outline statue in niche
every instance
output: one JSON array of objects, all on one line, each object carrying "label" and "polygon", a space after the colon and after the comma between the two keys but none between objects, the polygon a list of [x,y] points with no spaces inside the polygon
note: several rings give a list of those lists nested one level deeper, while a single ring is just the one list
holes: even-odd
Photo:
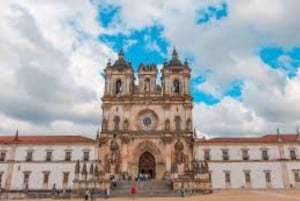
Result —
[{"label": "statue in niche", "polygon": [[168,118],[165,122],[165,130],[168,131],[170,130],[170,120]]},{"label": "statue in niche", "polygon": [[111,142],[110,149],[111,153],[110,162],[112,163],[116,163],[118,161],[119,157],[119,146],[116,140],[117,139],[113,139]]},{"label": "statue in niche", "polygon": [[119,144],[118,144],[116,139],[115,138],[111,141],[110,146],[110,153],[106,155],[106,170],[107,172],[111,172],[115,173],[118,172],[120,161],[120,153]]},{"label": "statue in niche", "polygon": [[124,131],[128,131],[129,123],[127,119],[125,119],[124,124]]},{"label": "statue in niche", "polygon": [[[174,146],[175,150],[175,162],[174,160],[175,165],[178,170],[181,170],[180,173],[183,173],[183,171],[188,171],[188,160],[186,154],[185,156],[183,149],[184,151],[184,146],[179,137],[178,137],[177,141]],[[182,168],[179,168],[180,167]]]}]

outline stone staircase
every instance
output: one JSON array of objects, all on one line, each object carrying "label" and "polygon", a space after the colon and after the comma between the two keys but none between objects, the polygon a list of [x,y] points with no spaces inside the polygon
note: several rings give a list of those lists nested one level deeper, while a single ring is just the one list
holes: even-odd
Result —
[{"label": "stone staircase", "polygon": [[112,197],[127,197],[131,196],[130,189],[134,184],[137,188],[137,194],[134,196],[141,197],[160,197],[169,196],[167,197],[174,196],[180,196],[179,192],[176,192],[171,189],[171,182],[166,180],[153,180],[149,181],[118,181],[116,187],[112,189],[111,194]]}]

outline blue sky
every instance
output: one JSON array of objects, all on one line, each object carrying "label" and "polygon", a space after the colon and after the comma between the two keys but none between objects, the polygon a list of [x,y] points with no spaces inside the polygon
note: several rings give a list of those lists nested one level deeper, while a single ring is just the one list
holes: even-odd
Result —
[{"label": "blue sky", "polygon": [[[169,40],[163,35],[164,28],[160,24],[154,23],[153,25],[139,29],[134,29],[126,33],[101,34],[98,39],[112,48],[117,53],[121,48],[125,49],[127,59],[132,62],[133,65],[136,69],[140,62],[162,64],[163,61],[168,58],[170,49],[176,45]],[[294,77],[300,64],[300,47],[295,46],[288,50],[283,49],[282,47],[274,46],[261,46],[258,53],[257,53],[262,61],[271,68],[276,69],[282,69],[286,73],[288,77]],[[243,80],[234,80],[227,86],[222,95],[217,97],[210,93],[199,90],[197,86],[205,81],[207,73],[203,73],[200,75],[194,75],[191,80],[191,86],[193,86],[191,91],[195,102],[203,102],[209,105],[219,103],[222,98],[228,96],[241,100],[243,84]],[[214,21],[221,21],[226,19],[230,13],[227,2],[221,2],[220,4],[214,5],[209,5],[196,10],[195,23],[201,26]],[[98,19],[100,24],[106,28],[117,26],[118,23],[122,23],[120,15],[121,7],[108,4],[108,5],[99,8],[99,14]],[[284,63],[279,59],[283,56],[287,56],[289,59],[288,63]],[[156,48],[149,48],[148,44],[155,44]],[[192,66],[195,64],[191,58],[190,62]],[[183,60],[183,54],[181,59]]]}]

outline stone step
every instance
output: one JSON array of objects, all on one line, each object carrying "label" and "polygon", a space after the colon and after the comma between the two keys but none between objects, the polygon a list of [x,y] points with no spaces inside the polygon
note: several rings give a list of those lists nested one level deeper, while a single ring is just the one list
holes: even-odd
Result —
[{"label": "stone step", "polygon": [[174,192],[171,188],[171,183],[170,181],[162,180],[152,180],[150,181],[119,181],[116,183],[116,187],[112,189],[112,193],[111,193],[113,197],[124,197],[131,196],[130,191],[131,188],[134,184],[137,188],[137,192],[136,196],[140,197],[147,196],[159,197],[166,196],[179,196],[179,192]]}]

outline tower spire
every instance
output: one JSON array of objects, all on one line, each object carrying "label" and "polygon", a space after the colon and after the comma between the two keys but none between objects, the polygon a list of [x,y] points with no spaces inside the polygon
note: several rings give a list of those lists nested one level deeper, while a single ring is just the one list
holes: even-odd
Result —
[{"label": "tower spire", "polygon": [[278,141],[282,141],[280,134],[280,130],[281,129],[277,128],[277,139]]},{"label": "tower spire", "polygon": [[14,139],[14,141],[18,141],[19,136],[19,132],[18,128],[17,128]]},{"label": "tower spire", "polygon": [[178,53],[175,46],[173,49],[172,56],[172,60],[175,60],[173,61],[178,60]]},{"label": "tower spire", "polygon": [[99,140],[100,136],[100,131],[99,126],[96,134],[96,140]]}]

